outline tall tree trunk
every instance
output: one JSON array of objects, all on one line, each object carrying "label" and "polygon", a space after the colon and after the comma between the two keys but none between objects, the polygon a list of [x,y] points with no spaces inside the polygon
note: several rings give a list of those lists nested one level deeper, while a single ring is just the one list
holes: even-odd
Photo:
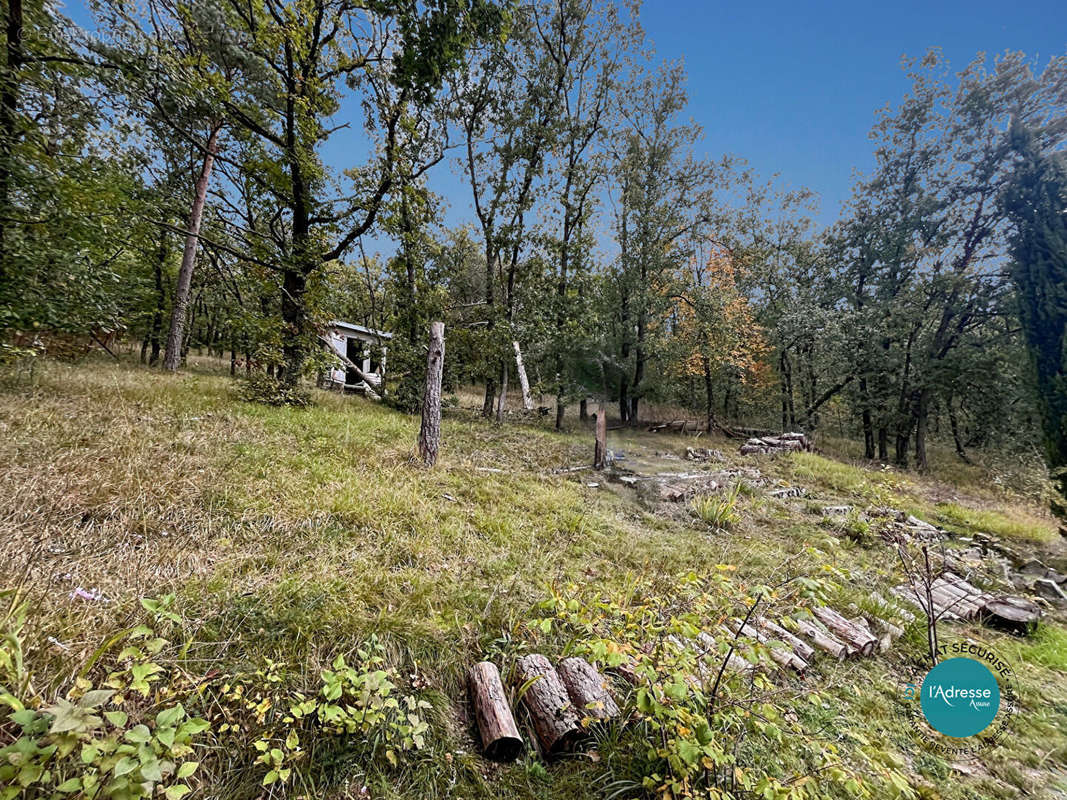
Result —
[{"label": "tall tree trunk", "polygon": [[209,182],[217,150],[220,126],[216,124],[212,129],[208,139],[200,173],[195,185],[193,202],[188,218],[186,236],[181,265],[175,290],[170,328],[168,334],[163,366],[167,371],[176,371],[180,366],[187,309],[195,264],[200,230]]},{"label": "tall tree trunk", "polygon": [[489,378],[486,383],[482,411],[482,416],[488,419],[492,419],[496,398],[496,382],[494,378]]},{"label": "tall tree trunk", "polygon": [[0,145],[0,289],[9,276],[11,255],[8,229],[10,213],[11,187],[15,145],[19,135],[18,127],[20,78],[19,73],[24,63],[22,45],[24,36],[23,25],[23,0],[8,0],[5,23],[6,41],[6,58],[0,74]]},{"label": "tall tree trunk", "polygon": [[861,415],[865,450],[864,454],[866,459],[871,460],[875,459],[875,444],[873,422],[870,406],[870,402],[868,390],[868,386],[866,378],[861,378],[859,382],[859,387],[862,406],[862,411]]},{"label": "tall tree trunk", "polygon": [[960,459],[969,464],[973,463],[967,454],[965,449],[955,408],[953,404],[953,398],[949,395],[947,402],[948,416],[956,453]]},{"label": "tall tree trunk", "polygon": [[498,423],[502,423],[505,410],[506,410],[509,372],[507,359],[502,359],[501,366],[500,391],[497,406],[496,419]]},{"label": "tall tree trunk", "polygon": [[793,414],[793,404],[792,395],[793,391],[791,362],[784,348],[781,353],[779,366],[781,374],[781,399],[782,431],[792,430]]},{"label": "tall tree trunk", "polygon": [[926,443],[929,415],[929,409],[932,393],[927,387],[919,391],[916,407],[915,418],[915,467],[920,471],[925,471],[928,467]]},{"label": "tall tree trunk", "polygon": [[284,368],[279,371],[282,383],[288,387],[296,387],[302,375],[305,356],[305,345],[304,338],[306,324],[305,299],[307,278],[305,273],[299,269],[289,268],[283,272],[283,289],[281,301],[281,316],[284,328],[282,350]]},{"label": "tall tree trunk", "polygon": [[641,393],[643,389],[643,380],[645,375],[647,356],[644,345],[646,330],[645,316],[642,312],[638,317],[637,334],[637,342],[634,349],[635,355],[635,366],[632,384],[629,419],[630,423],[636,423],[639,418],[639,402]]},{"label": "tall tree trunk", "polygon": [[[487,317],[486,329],[491,341],[495,322],[495,297],[494,286],[497,252],[491,248],[487,246],[486,261],[486,275],[485,298]],[[486,379],[485,393],[483,401],[482,416],[487,419],[492,419],[496,395],[496,382],[491,373]]]},{"label": "tall tree trunk", "polygon": [[589,418],[588,409],[588,399],[584,397],[579,402],[579,418],[581,422],[587,422]]},{"label": "tall tree trunk", "polygon": [[432,322],[430,328],[430,340],[429,344],[425,387],[422,405],[420,430],[417,443],[418,453],[427,466],[434,466],[438,455],[440,442],[441,388],[445,352],[444,329],[444,322]]},{"label": "tall tree trunk", "polygon": [[878,459],[884,462],[888,462],[889,458],[888,451],[888,430],[886,426],[883,425],[879,427],[877,434],[878,438]]}]

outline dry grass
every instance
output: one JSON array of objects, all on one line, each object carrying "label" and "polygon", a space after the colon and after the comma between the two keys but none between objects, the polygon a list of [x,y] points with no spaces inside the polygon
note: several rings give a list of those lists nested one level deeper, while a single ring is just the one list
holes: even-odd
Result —
[{"label": "dry grass", "polygon": [[[737,498],[739,521],[729,534],[711,533],[688,514],[656,515],[637,504],[630,489],[588,486],[590,475],[552,471],[588,462],[592,450],[587,432],[555,434],[550,419],[499,426],[477,418],[480,401],[445,412],[443,453],[438,468],[427,472],[411,460],[418,421],[359,398],[317,392],[315,407],[305,410],[266,408],[236,401],[231,380],[204,358],[178,377],[100,361],[78,366],[45,364],[34,386],[9,387],[0,393],[0,479],[7,495],[0,509],[0,590],[16,588],[31,610],[27,658],[41,694],[61,693],[102,642],[137,618],[137,598],[176,592],[190,643],[182,668],[196,675],[242,669],[270,658],[292,664],[297,684],[373,631],[383,637],[398,665],[418,668],[441,701],[438,734],[455,762],[421,762],[375,787],[376,796],[599,797],[594,779],[625,766],[627,755],[603,743],[605,764],[571,760],[544,771],[530,759],[510,768],[491,767],[469,755],[477,749],[461,701],[465,666],[486,654],[519,652],[530,606],[545,595],[546,585],[579,582],[615,589],[669,588],[674,575],[720,562],[739,565],[739,579],[756,582],[808,565],[806,547],[819,546],[837,566],[879,583],[893,579],[886,553],[839,538],[798,502],[769,501],[763,496]],[[821,502],[892,503],[933,515],[950,494],[957,525],[968,530],[1002,519],[1044,527],[1039,495],[1020,497],[1014,488],[981,491],[978,472],[958,485],[806,454],[791,458],[739,459],[735,442],[702,436],[697,443],[724,450],[729,464],[755,464],[775,479],[808,487]],[[693,438],[617,430],[608,443],[644,471],[685,468],[661,453],[681,453]],[[1057,628],[1019,658],[1034,661],[1034,681],[1062,679],[1062,629]],[[216,765],[208,795],[254,797],[257,783],[238,761]],[[841,680],[871,681],[890,692],[893,677],[848,666]],[[100,590],[110,604],[71,598],[77,587]],[[838,725],[866,726],[869,708],[858,708]],[[1034,733],[1060,747],[1044,715]],[[349,778],[361,764],[330,767]],[[956,789],[942,780],[945,796],[957,797]]]}]

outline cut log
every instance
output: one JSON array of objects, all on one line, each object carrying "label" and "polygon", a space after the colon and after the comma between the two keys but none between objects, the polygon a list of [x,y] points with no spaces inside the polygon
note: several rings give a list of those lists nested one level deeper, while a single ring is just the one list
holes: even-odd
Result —
[{"label": "cut log", "polygon": [[796,620],[797,627],[800,632],[811,640],[815,647],[828,653],[838,660],[843,659],[855,653],[850,647],[827,631],[809,620]]},{"label": "cut log", "polygon": [[894,618],[898,618],[907,624],[915,621],[915,617],[912,613],[896,604],[890,602],[877,592],[872,592],[869,598],[879,605],[887,609]]},{"label": "cut log", "polygon": [[1017,633],[1027,634],[1031,632],[1041,616],[1041,611],[1035,604],[1022,598],[1010,596],[992,597],[985,603],[982,613],[985,621],[994,626]]},{"label": "cut log", "polygon": [[632,663],[627,662],[620,665],[614,668],[614,672],[620,677],[632,686],[636,687],[641,683],[640,679]]},{"label": "cut log", "polygon": [[939,579],[932,588],[935,604],[964,620],[970,619],[977,615],[983,602],[979,596],[968,594],[960,588]]},{"label": "cut log", "polygon": [[[722,663],[725,654],[719,651],[716,640],[705,632],[699,632],[696,639],[697,651],[703,661],[712,660],[716,666]],[[730,654],[727,660],[727,668],[740,672],[750,672],[756,667],[735,652]]]},{"label": "cut log", "polygon": [[756,619],[757,626],[767,634],[770,638],[779,640],[790,646],[796,655],[805,661],[810,663],[814,657],[815,649],[810,645],[797,636],[776,623],[765,618]]},{"label": "cut log", "polygon": [[522,700],[529,713],[542,753],[547,757],[571,749],[580,735],[579,719],[559,675],[545,656],[532,653],[517,660],[517,673],[521,684],[527,687]]},{"label": "cut log", "polygon": [[877,616],[866,612],[862,612],[869,629],[878,639],[878,646],[879,652],[884,652],[889,649],[893,641],[903,635],[904,631],[900,627]]},{"label": "cut log", "polygon": [[468,675],[468,686],[485,755],[489,759],[507,761],[517,758],[523,749],[523,743],[514,719],[497,667],[490,662],[480,662],[472,667]]},{"label": "cut log", "polygon": [[815,606],[813,610],[814,615],[831,631],[842,640],[846,642],[862,656],[869,656],[874,652],[878,644],[877,639],[868,631],[854,624],[829,607],[825,606]]},{"label": "cut log", "polygon": [[970,619],[976,616],[985,602],[981,594],[970,593],[961,586],[940,578],[936,584],[937,590],[942,594],[947,594],[953,598],[954,604],[950,607],[952,612],[964,619]]},{"label": "cut log", "polygon": [[561,660],[558,666],[558,673],[577,712],[596,719],[609,719],[618,715],[620,710],[608,688],[607,680],[590,664],[582,658],[573,657]]},{"label": "cut log", "polygon": [[799,672],[803,672],[808,666],[807,662],[785,647],[775,647],[770,644],[772,639],[751,624],[743,625],[740,619],[732,619],[729,626],[736,632],[743,636],[753,639],[766,648],[774,661],[784,668],[789,667]]}]

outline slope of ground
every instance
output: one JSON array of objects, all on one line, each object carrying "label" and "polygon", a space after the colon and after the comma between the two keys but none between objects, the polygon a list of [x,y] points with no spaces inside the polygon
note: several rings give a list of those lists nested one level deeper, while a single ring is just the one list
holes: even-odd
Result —
[{"label": "slope of ground", "polygon": [[[207,368],[171,378],[124,365],[94,363],[76,367],[48,364],[32,386],[11,385],[0,394],[0,555],[6,658],[0,658],[0,688],[38,708],[112,680],[132,720],[178,700],[210,723],[195,747],[200,766],[187,782],[200,797],[570,797],[634,796],[658,756],[649,753],[646,723],[601,730],[591,748],[547,765],[532,752],[511,766],[481,760],[465,702],[464,675],[471,663],[488,656],[505,667],[532,647],[554,657],[581,645],[583,621],[569,612],[595,601],[624,608],[651,598],[681,597],[683,577],[725,574],[738,602],[785,577],[833,575],[819,590],[847,603],[900,578],[893,556],[858,514],[830,522],[817,511],[821,505],[893,506],[962,534],[992,533],[1022,550],[1058,557],[1058,536],[1033,495],[991,485],[982,470],[930,479],[854,466],[812,454],[743,460],[729,441],[698,442],[725,451],[727,466],[757,465],[772,486],[803,485],[807,497],[780,499],[746,489],[735,500],[740,519],[724,531],[705,523],[684,503],[665,508],[591,472],[558,472],[590,460],[589,432],[557,434],[534,425],[492,425],[459,410],[445,416],[441,462],[430,472],[411,462],[418,421],[357,398],[318,393],[310,410],[265,408],[236,400],[232,380]],[[1054,615],[1025,640],[974,626],[944,633],[992,645],[1015,666],[1021,708],[1009,739],[974,765],[958,764],[925,748],[899,711],[901,686],[923,669],[923,634],[912,629],[893,650],[875,659],[824,665],[803,678],[782,678],[793,697],[820,686],[817,713],[792,715],[792,725],[832,744],[844,766],[871,779],[869,787],[829,781],[818,790],[829,796],[876,795],[899,774],[907,781],[894,791],[932,797],[1062,796],[1067,750],[1067,632]],[[325,671],[344,675],[337,656],[387,670],[400,694],[424,699],[426,731],[375,728],[281,745],[287,728],[309,730],[277,708],[317,694]],[[786,787],[777,796],[803,797],[817,768],[791,752],[800,742],[761,729],[733,748],[741,769],[756,764]],[[646,470],[669,471],[693,439],[616,433],[609,446]],[[153,656],[121,652],[129,632],[147,619],[161,636]],[[152,663],[143,692],[116,677],[123,663]],[[0,728],[0,749],[18,737],[13,721]],[[553,621],[550,598],[564,601]]]}]

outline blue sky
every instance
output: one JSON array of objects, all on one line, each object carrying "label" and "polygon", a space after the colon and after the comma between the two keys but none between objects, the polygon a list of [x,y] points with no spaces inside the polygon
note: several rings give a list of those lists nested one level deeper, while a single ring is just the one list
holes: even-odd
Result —
[{"label": "blue sky", "polygon": [[[696,0],[645,0],[641,22],[660,59],[683,59],[687,68],[691,117],[705,128],[704,154],[713,157],[728,153],[746,158],[762,176],[778,173],[788,186],[812,188],[820,197],[819,223],[832,224],[850,194],[854,169],[868,170],[873,162],[869,134],[879,108],[902,99],[909,86],[900,64],[902,56],[921,56],[931,46],[941,47],[955,71],[962,68],[981,50],[991,57],[1012,48],[1040,58],[1042,64],[1067,51],[1067,9],[1062,0],[1008,3],[981,0],[910,2],[700,2]],[[447,223],[456,224],[475,219],[468,194],[453,165],[440,167],[431,178],[431,187],[448,199]]]},{"label": "blue sky", "polygon": [[[683,59],[689,72],[690,116],[706,130],[703,153],[713,158],[727,153],[745,158],[764,177],[778,172],[787,186],[812,188],[820,197],[819,222],[833,223],[850,192],[853,170],[870,168],[872,146],[867,137],[878,109],[888,103],[896,104],[909,88],[899,64],[903,55],[919,56],[932,46],[941,47],[955,69],[961,69],[981,50],[990,57],[1014,48],[1046,61],[1067,51],[1067,9],[1062,0],[1034,0],[1011,3],[968,0],[875,3],[863,0],[848,2],[700,2],[696,0],[646,0],[640,17],[660,59]],[[451,159],[431,173],[431,188],[447,199],[446,224],[455,225],[474,220],[469,192]],[[338,134],[323,152],[328,163],[341,170],[366,155],[358,108],[353,108],[352,135]],[[67,0],[65,12],[80,24],[91,27],[91,19],[80,0]],[[372,239],[368,249],[391,251],[390,244]]]},{"label": "blue sky", "polygon": [[743,156],[762,174],[780,173],[791,185],[804,185],[821,195],[821,222],[832,222],[850,193],[852,170],[870,168],[872,148],[867,136],[879,107],[899,101],[909,87],[900,65],[902,55],[919,56],[932,46],[941,47],[954,69],[961,69],[981,50],[992,56],[1013,48],[1046,61],[1067,51],[1067,6],[1060,0],[1005,3],[982,0],[909,2],[803,2],[705,3],[672,1],[648,3],[641,14],[647,34],[663,57],[683,57],[688,70],[692,117],[706,128],[708,154],[726,152]]}]

